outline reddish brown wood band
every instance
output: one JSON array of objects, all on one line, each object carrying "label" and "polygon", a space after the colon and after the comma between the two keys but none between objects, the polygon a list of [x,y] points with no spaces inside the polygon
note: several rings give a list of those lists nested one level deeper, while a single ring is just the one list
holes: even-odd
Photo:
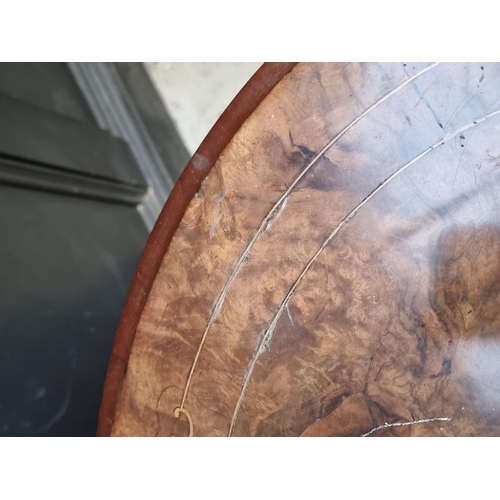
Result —
[{"label": "reddish brown wood band", "polygon": [[296,63],[265,63],[256,73],[235,98],[214,126],[189,162],[170,195],[147,242],[130,288],[120,321],[112,351],[105,383],[99,417],[97,436],[109,436],[113,425],[117,401],[130,350],[139,320],[150,289],[163,257],[187,207],[203,181],[214,164],[240,127],[268,94],[286,74],[290,72]]}]

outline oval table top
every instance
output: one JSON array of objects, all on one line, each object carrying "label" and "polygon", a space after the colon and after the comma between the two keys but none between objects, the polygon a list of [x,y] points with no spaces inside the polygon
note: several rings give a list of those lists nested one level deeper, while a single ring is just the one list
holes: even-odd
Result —
[{"label": "oval table top", "polygon": [[500,436],[500,63],[275,63],[264,65],[231,104],[187,166],[158,221],[142,257],[122,317],[108,371],[99,424],[98,435],[173,436]]}]

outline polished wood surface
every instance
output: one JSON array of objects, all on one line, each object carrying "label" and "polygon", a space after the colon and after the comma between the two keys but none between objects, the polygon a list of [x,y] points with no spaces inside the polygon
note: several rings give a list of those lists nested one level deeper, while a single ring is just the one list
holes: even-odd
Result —
[{"label": "polished wood surface", "polygon": [[229,142],[191,200],[162,257],[138,321],[123,378],[117,388],[116,413],[108,413],[112,435],[205,436],[420,436],[500,435],[500,145],[500,64],[458,63],[313,64],[299,64],[276,85]]},{"label": "polished wood surface", "polygon": [[130,351],[140,317],[157,271],[164,255],[186,209],[219,156],[245,121],[273,88],[295,65],[295,63],[265,63],[237,95],[211,130],[186,167],[171,193],[148,240],[131,285],[120,321],[109,363],[99,416],[97,436],[110,436],[115,415],[117,400]]}]

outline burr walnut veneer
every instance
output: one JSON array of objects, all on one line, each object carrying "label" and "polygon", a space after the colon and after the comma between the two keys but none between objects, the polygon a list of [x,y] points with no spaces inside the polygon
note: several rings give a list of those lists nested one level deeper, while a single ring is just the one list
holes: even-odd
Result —
[{"label": "burr walnut veneer", "polygon": [[229,107],[189,163],[159,219],[143,255],[125,307],[109,367],[99,423],[99,435],[170,436],[470,436],[500,435],[500,64],[484,63],[302,63],[265,64]]}]

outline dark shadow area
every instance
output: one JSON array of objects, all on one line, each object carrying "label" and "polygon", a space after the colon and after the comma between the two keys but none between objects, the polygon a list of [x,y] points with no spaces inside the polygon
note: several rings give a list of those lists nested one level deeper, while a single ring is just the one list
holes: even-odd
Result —
[{"label": "dark shadow area", "polygon": [[104,379],[114,337],[127,292],[147,235],[146,231],[135,208],[38,192],[0,186],[0,280],[2,292],[0,298],[0,435],[91,436],[95,434]]},{"label": "dark shadow area", "polygon": [[154,86],[140,63],[0,63],[0,235],[0,436],[95,436],[104,382],[114,339],[129,287],[149,233],[175,181],[188,161],[188,153]]}]

